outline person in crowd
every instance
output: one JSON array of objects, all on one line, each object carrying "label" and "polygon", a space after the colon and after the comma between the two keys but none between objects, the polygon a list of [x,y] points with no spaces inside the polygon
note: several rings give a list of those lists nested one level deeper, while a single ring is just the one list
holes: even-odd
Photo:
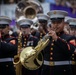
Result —
[{"label": "person in crowd", "polygon": [[[69,19],[67,20],[69,24],[70,28],[70,33],[68,34],[75,36],[76,37],[76,19],[74,18]],[[76,50],[75,51],[72,55],[71,60],[72,65],[73,75],[76,75]],[[73,42],[74,41],[74,43],[75,49],[76,47],[76,38],[75,41],[73,40],[73,41],[70,42]]]},{"label": "person in crowd", "polygon": [[49,15],[51,22],[51,29],[49,26],[48,29],[49,40],[48,44],[43,51],[44,57],[42,69],[41,75],[45,75],[43,74],[48,75],[72,75],[72,73],[70,61],[72,53],[75,51],[74,42],[71,43],[72,40],[75,40],[75,37],[67,34],[65,33],[64,32],[64,24],[65,26],[64,21],[65,16],[69,15],[68,14],[66,11],[58,10],[53,10],[47,13]]},{"label": "person in crowd", "polygon": [[9,29],[10,31],[9,25],[11,21],[11,19],[9,17],[5,16],[0,16],[0,75],[16,75],[14,66],[13,62],[14,58],[14,54],[15,56],[17,53],[17,44],[18,42],[16,38],[9,35]]},{"label": "person in crowd", "polygon": [[[31,35],[31,28],[30,28],[33,23],[33,21],[28,19],[23,19],[17,22],[19,26],[21,34],[21,39],[20,39],[22,44],[22,48],[25,48],[30,46],[35,47],[37,45],[38,41],[39,41],[37,37]],[[36,75],[37,74],[37,70],[30,70],[26,68],[23,66],[22,67],[22,75]],[[31,61],[30,60],[30,62],[31,62]],[[36,61],[35,60],[35,62],[36,62]]]},{"label": "person in crowd", "polygon": [[39,29],[38,29],[40,33],[40,38],[42,38],[45,34],[46,36],[47,30],[47,26],[49,18],[50,19],[47,15],[43,14],[37,14],[37,16],[39,23]]},{"label": "person in crowd", "polygon": [[31,26],[31,35],[36,36],[38,38],[40,38],[40,32],[38,30],[39,26],[39,22],[37,17],[36,17],[32,20],[33,22],[33,24]]}]

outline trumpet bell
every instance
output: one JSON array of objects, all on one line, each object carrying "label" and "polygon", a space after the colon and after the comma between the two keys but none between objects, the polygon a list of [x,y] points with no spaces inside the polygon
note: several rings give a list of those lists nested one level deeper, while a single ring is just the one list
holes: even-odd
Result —
[{"label": "trumpet bell", "polygon": [[20,56],[20,60],[23,66],[28,69],[31,70],[36,70],[37,69],[42,65],[43,61],[43,57],[42,53],[39,53],[39,54],[35,52],[37,51],[32,48],[34,47],[26,47],[28,48],[24,48],[21,53]]}]

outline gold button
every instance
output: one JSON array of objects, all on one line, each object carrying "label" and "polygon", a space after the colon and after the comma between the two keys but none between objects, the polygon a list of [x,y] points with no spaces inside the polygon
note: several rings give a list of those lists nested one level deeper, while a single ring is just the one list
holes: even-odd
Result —
[{"label": "gold button", "polygon": [[17,41],[20,42],[20,40]]},{"label": "gold button", "polygon": [[74,54],[71,55],[74,56]]},{"label": "gold button", "polygon": [[25,44],[27,43],[25,42],[24,42]]},{"label": "gold button", "polygon": [[20,44],[18,47],[20,48]]},{"label": "gold button", "polygon": [[39,34],[42,35],[42,34],[43,33]]},{"label": "gold button", "polygon": [[27,40],[25,39],[24,39],[25,41]]},{"label": "gold button", "polygon": [[74,60],[74,58],[71,59]]},{"label": "gold button", "polygon": [[53,60],[52,56],[51,58],[50,56],[50,60]]},{"label": "gold button", "polygon": [[53,50],[53,48],[50,49]]},{"label": "gold button", "polygon": [[75,59],[73,58],[72,58],[73,60]]},{"label": "gold button", "polygon": [[50,54],[53,55],[52,51]]},{"label": "gold button", "polygon": [[5,66],[8,67],[8,65]]},{"label": "gold button", "polygon": [[54,40],[51,41],[54,42]]},{"label": "gold button", "polygon": [[25,44],[22,46],[27,46]]},{"label": "gold button", "polygon": [[66,72],[66,70],[63,71]]},{"label": "gold button", "polygon": [[54,46],[53,42],[51,45],[52,46]]}]

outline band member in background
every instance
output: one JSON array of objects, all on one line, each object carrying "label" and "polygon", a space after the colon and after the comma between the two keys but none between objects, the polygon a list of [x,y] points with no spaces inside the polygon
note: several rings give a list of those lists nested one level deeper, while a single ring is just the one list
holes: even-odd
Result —
[{"label": "band member in background", "polygon": [[31,26],[31,35],[36,36],[38,38],[40,38],[40,32],[38,30],[39,26],[39,22],[37,17],[36,17],[32,20],[33,22],[33,24]]},{"label": "band member in background", "polygon": [[11,19],[9,17],[5,16],[0,16],[0,75],[16,75],[15,70],[13,63],[14,55],[18,54],[17,53],[17,39],[14,37],[10,37],[9,32],[9,25],[11,21]]},{"label": "band member in background", "polygon": [[76,24],[76,19],[74,18],[69,19],[67,20],[69,24],[70,28],[70,35],[76,36],[76,26],[75,22]]},{"label": "band member in background", "polygon": [[44,60],[41,74],[44,75],[44,74],[47,75],[72,75],[72,72],[70,62],[71,54],[75,51],[75,47],[74,47],[73,43],[69,42],[72,40],[75,40],[75,37],[73,36],[68,35],[64,33],[63,28],[64,30],[64,19],[65,17],[68,13],[66,11],[58,10],[53,10],[47,13],[50,17],[51,23],[51,27],[52,28],[48,27],[48,32],[50,39],[49,38],[49,43],[43,51],[44,56]]},{"label": "band member in background", "polygon": [[[31,20],[27,19],[23,19],[19,21],[18,20],[18,24],[20,28],[20,30],[22,33],[22,41],[21,39],[22,43],[22,48],[27,48],[25,47],[31,46],[35,47],[36,46],[38,42],[38,38],[34,36],[31,35],[31,28],[30,27],[33,23]],[[23,66],[22,67],[22,75],[36,75],[37,71],[38,70],[30,70],[28,69]],[[30,62],[31,62],[31,61],[30,60]]]},{"label": "band member in background", "polygon": [[49,18],[50,19],[47,15],[41,14],[37,14],[37,17],[39,22],[39,26],[40,38],[42,38],[45,34],[46,36],[47,30],[47,26]]},{"label": "band member in background", "polygon": [[[47,31],[47,27],[48,21],[50,18],[49,19],[48,15],[42,14],[37,14],[38,21],[39,23],[39,29],[38,27],[39,34],[39,39],[42,39],[45,34],[46,36]],[[42,75],[41,74],[42,65],[39,69],[38,75]],[[42,53],[43,55],[43,51],[41,51]]]},{"label": "band member in background", "polygon": [[70,28],[69,24],[67,20],[71,18],[72,17],[65,17],[65,21],[64,32],[67,34],[69,34]]},{"label": "band member in background", "polygon": [[[67,20],[69,24],[70,28],[70,35],[72,35],[76,37],[76,19],[74,18],[70,18],[72,19]],[[71,60],[72,65],[73,75],[76,75],[76,50],[75,51],[72,55]],[[74,40],[70,42],[74,42],[75,49],[76,47],[76,38],[75,41]]]}]

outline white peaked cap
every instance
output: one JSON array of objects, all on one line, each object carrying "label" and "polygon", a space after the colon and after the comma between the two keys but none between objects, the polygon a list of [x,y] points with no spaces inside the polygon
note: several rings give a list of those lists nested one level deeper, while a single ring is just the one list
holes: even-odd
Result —
[{"label": "white peaked cap", "polygon": [[41,14],[37,14],[37,18],[40,19],[45,20],[49,20],[51,18],[47,15],[43,14],[39,13]]},{"label": "white peaked cap", "polygon": [[68,12],[61,10],[52,10],[46,14],[51,18],[65,18],[68,14]]},{"label": "white peaked cap", "polygon": [[0,16],[0,24],[10,24],[11,23],[11,19],[9,17],[5,16]]}]

